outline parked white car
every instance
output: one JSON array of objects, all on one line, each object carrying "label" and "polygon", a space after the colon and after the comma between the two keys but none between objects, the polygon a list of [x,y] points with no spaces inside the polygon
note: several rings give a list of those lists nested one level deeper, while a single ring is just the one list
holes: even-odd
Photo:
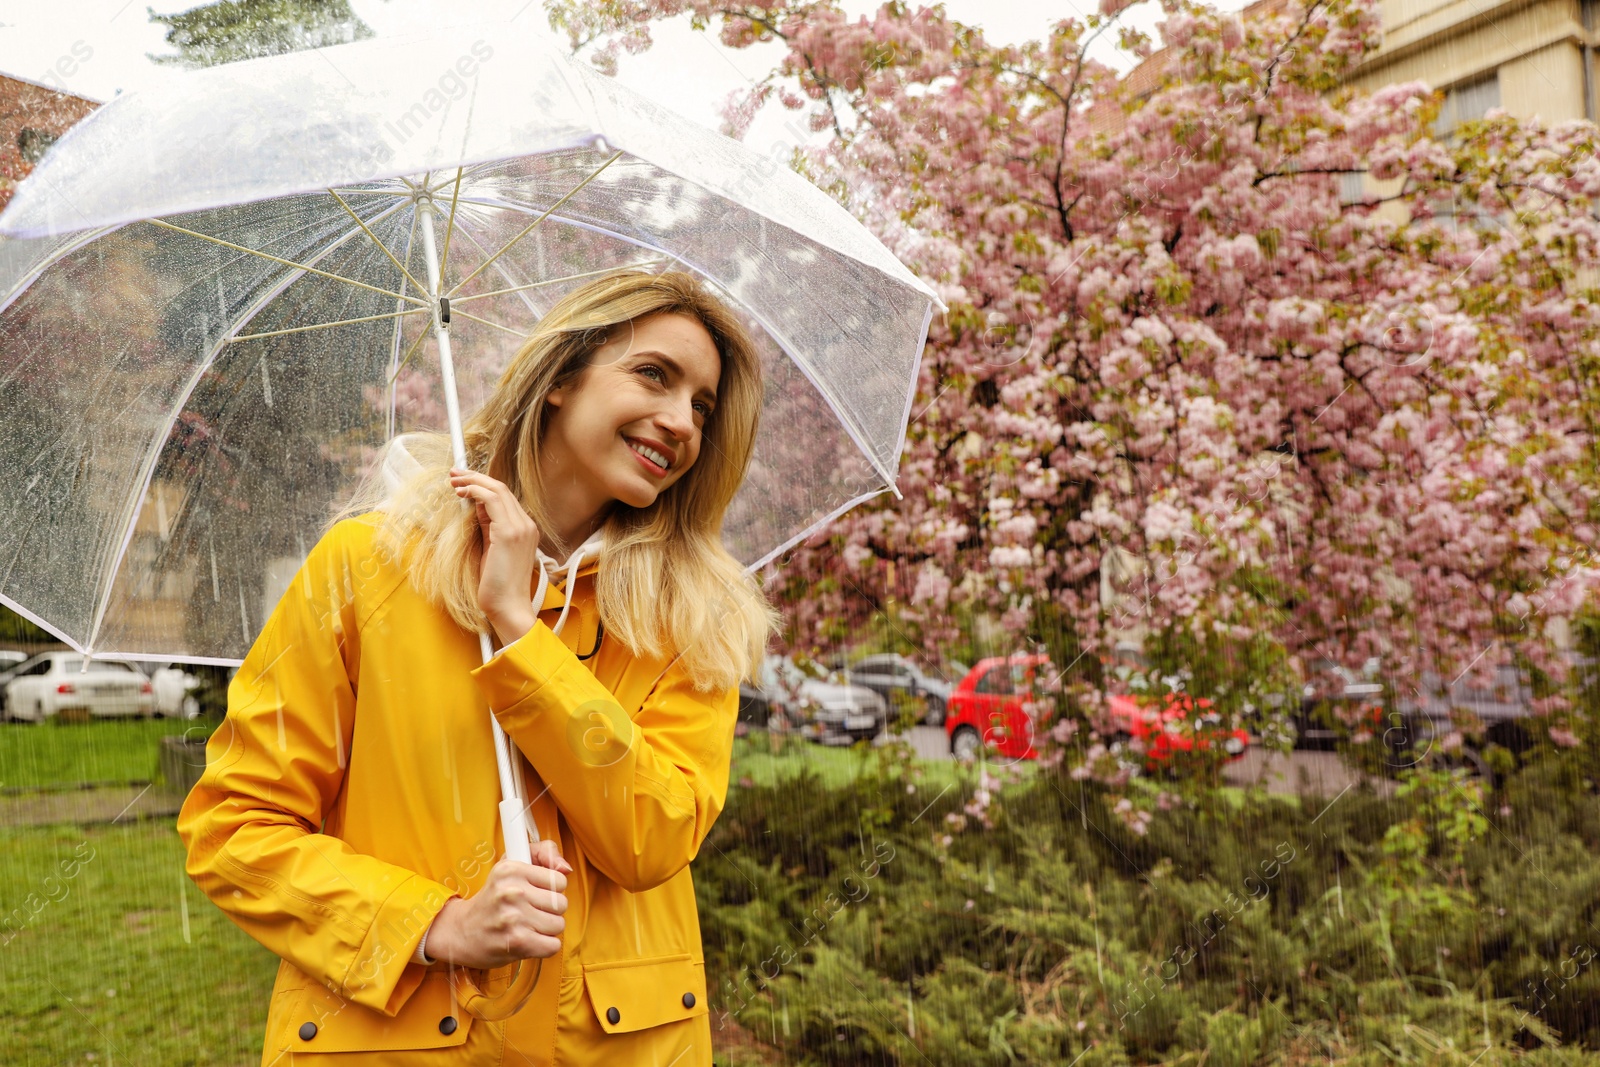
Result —
[{"label": "parked white car", "polygon": [[199,713],[199,703],[191,691],[200,684],[196,677],[176,666],[159,667],[152,676],[157,715],[164,717],[196,718]]},{"label": "parked white car", "polygon": [[5,714],[7,718],[41,723],[65,710],[83,709],[92,717],[131,717],[152,715],[156,708],[152,683],[128,664],[114,661],[91,659],[86,670],[82,654],[68,651],[43,653],[21,665],[6,686]]}]

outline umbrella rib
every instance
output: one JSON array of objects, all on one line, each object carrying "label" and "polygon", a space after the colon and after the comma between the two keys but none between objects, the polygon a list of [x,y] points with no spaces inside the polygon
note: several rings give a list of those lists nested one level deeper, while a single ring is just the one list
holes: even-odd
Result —
[{"label": "umbrella rib", "polygon": [[[529,298],[526,292],[516,293],[523,306],[533,318],[536,325],[544,316]],[[521,284],[503,262],[495,264],[495,270],[509,286],[516,287]],[[469,227],[462,226],[460,230],[462,237],[473,245],[481,255],[488,255],[487,250],[473,235]]]},{"label": "umbrella rib", "polygon": [[547,217],[555,211],[624,154],[620,149],[598,168],[526,227],[507,242],[503,247],[454,287],[447,296],[452,297],[536,227]]},{"label": "umbrella rib", "polygon": [[430,330],[423,328],[406,352],[403,358],[395,366],[388,379],[388,384],[392,387],[401,372],[406,366],[423,340],[430,336]]},{"label": "umbrella rib", "polygon": [[158,218],[149,218],[145,222],[217,244],[230,249],[256,256],[302,271],[341,282],[382,295],[403,299],[415,304],[426,306],[425,301],[374,286],[346,277],[240,245],[170,223]]},{"label": "umbrella rib", "polygon": [[[452,309],[466,302],[496,296],[516,293],[539,287],[596,276],[614,271],[617,267],[607,267],[592,271],[552,278],[492,291],[472,294],[451,299]],[[665,258],[656,262],[665,262]]]},{"label": "umbrella rib", "polygon": [[[445,273],[451,246],[451,240],[455,225],[461,181],[464,168],[458,167],[454,182],[451,200],[450,210],[447,220],[446,231],[439,266],[439,277],[442,285],[445,277]],[[419,287],[426,291],[425,287]]]},{"label": "umbrella rib", "polygon": [[453,313],[468,319],[524,339],[527,337],[523,332],[479,317],[463,311],[454,311]]},{"label": "umbrella rib", "polygon": [[426,293],[426,287],[419,284],[406,268],[393,254],[389,249],[370,229],[367,225],[349,206],[335,189],[329,188],[328,192],[357,224],[366,235],[387,257],[401,272],[410,283],[421,291]]},{"label": "umbrella rib", "polygon": [[402,316],[427,313],[432,309],[420,307],[400,311],[322,323],[251,334],[234,336],[228,339],[229,344],[259,339],[331,328],[346,325],[377,321]]}]

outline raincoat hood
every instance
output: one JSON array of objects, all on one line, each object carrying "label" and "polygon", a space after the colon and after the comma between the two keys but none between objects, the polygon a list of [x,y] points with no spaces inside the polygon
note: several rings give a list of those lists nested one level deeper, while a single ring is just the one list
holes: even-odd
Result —
[{"label": "raincoat hood", "polygon": [[[596,570],[605,550],[605,536],[603,527],[574,549],[565,561],[558,560],[537,548],[536,553],[539,570],[537,586],[532,599],[536,611],[558,606],[562,608],[561,614],[552,626],[553,631],[559,634],[566,621],[570,599],[565,595],[576,577]],[[383,508],[405,482],[423,469],[410,450],[410,443],[421,435],[413,433],[396,435],[386,449],[381,465],[381,472],[388,494],[379,509]],[[559,594],[560,603],[549,602]]]}]

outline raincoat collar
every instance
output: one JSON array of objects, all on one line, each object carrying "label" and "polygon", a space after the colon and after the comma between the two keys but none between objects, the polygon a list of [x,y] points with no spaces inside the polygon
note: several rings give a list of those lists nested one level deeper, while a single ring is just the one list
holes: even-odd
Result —
[{"label": "raincoat collar", "polygon": [[537,588],[531,602],[536,612],[557,604],[550,602],[552,597],[560,596],[561,613],[551,630],[560,634],[571,604],[570,593],[576,578],[595,572],[604,550],[605,540],[603,527],[589,537],[585,542],[574,549],[564,564],[536,548],[539,572]]}]

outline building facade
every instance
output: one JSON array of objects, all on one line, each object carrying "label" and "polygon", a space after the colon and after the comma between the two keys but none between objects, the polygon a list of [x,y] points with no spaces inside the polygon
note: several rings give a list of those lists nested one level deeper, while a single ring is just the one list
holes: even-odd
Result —
[{"label": "building facade", "polygon": [[1383,42],[1347,77],[1347,83],[1370,91],[1388,84],[1421,80],[1446,93],[1440,120],[1440,133],[1463,120],[1481,117],[1492,107],[1502,107],[1518,118],[1538,118],[1552,125],[1566,120],[1595,120],[1594,51],[1600,0],[1382,0]]},{"label": "building facade", "polygon": [[99,102],[14,75],[0,74],[0,211],[8,204],[15,187],[56,140],[75,124],[99,106]]}]

